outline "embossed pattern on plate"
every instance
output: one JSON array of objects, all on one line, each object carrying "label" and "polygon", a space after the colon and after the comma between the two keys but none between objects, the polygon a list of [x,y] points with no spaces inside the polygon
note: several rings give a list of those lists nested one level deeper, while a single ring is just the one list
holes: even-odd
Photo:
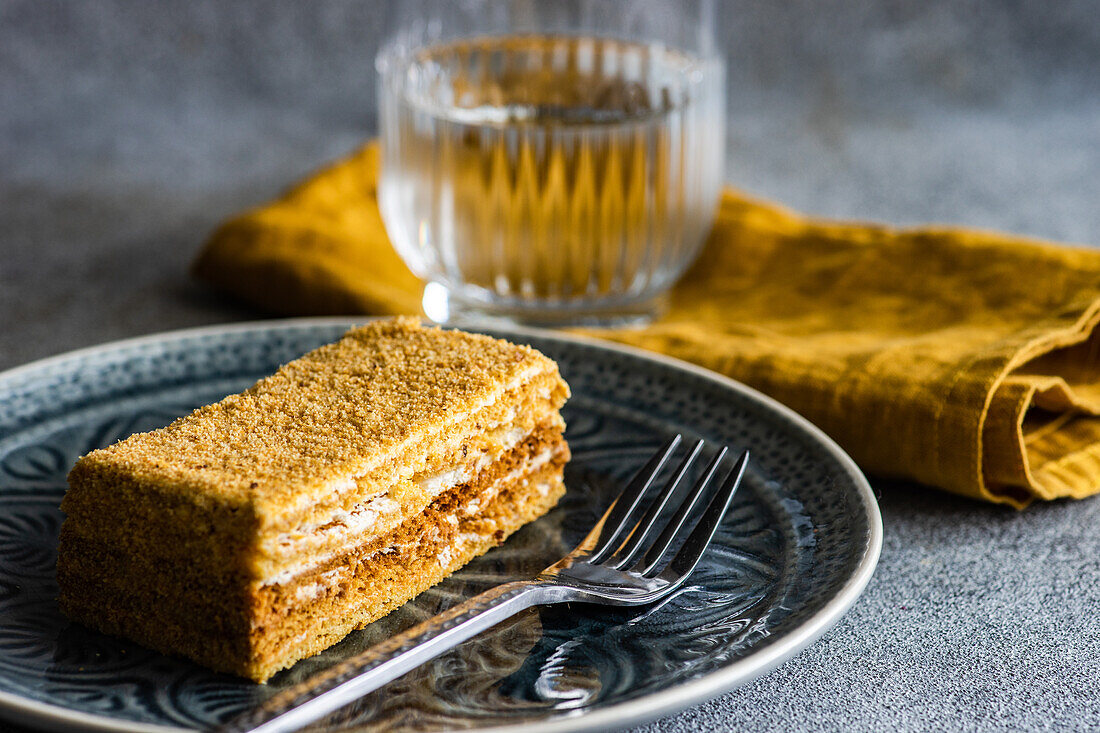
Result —
[{"label": "embossed pattern on plate", "polygon": [[679,362],[545,332],[517,330],[499,334],[537,347],[558,361],[575,394],[564,411],[574,458],[567,470],[567,494],[558,507],[493,551],[375,624],[259,687],[72,625],[57,611],[53,565],[66,473],[77,455],[135,432],[150,429],[247,385],[291,358],[339,336],[353,320],[304,319],[182,331],[85,350],[0,374],[0,716],[35,724],[125,730],[201,727],[222,721],[295,681],[502,581],[536,572],[562,555],[586,533],[625,479],[674,431],[753,452],[752,464],[728,518],[689,585],[657,608],[613,610],[572,605],[539,609],[521,614],[323,721],[330,729],[423,730],[524,726],[525,730],[600,729],[649,719],[711,696],[763,673],[822,634],[853,602],[872,572],[881,542],[881,522],[868,485],[848,458],[803,419],[743,386]]}]

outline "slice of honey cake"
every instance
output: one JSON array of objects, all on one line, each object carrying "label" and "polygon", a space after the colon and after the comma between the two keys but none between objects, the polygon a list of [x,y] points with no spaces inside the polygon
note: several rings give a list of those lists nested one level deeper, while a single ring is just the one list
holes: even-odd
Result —
[{"label": "slice of honey cake", "polygon": [[138,434],[82,457],[70,472],[57,564],[61,608],[73,621],[258,681],[328,647],[422,592],[550,509],[565,492],[561,474],[569,456],[559,409],[570,394],[554,362],[535,350],[485,336],[421,326],[414,318],[375,321],[290,363],[249,388],[149,433]]}]

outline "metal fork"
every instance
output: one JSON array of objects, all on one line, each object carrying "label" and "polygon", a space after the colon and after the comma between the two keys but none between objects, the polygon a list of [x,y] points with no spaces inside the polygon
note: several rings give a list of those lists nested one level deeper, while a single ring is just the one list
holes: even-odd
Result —
[{"label": "metal fork", "polygon": [[[488,590],[420,624],[275,695],[256,708],[215,729],[218,733],[271,732],[293,731],[353,701],[517,613],[532,606],[568,602],[585,602],[620,606],[643,605],[662,600],[683,584],[700,560],[730,504],[747,466],[748,450],[741,454],[689,535],[688,528],[692,514],[717,473],[728,451],[723,447],[717,452],[657,537],[652,539],[661,513],[702,450],[705,442],[698,440],[681,461],[670,480],[657,491],[651,491],[657,477],[682,440],[676,434],[645,464],[575,550],[531,580],[508,582]],[[643,513],[646,496],[657,493]]]}]

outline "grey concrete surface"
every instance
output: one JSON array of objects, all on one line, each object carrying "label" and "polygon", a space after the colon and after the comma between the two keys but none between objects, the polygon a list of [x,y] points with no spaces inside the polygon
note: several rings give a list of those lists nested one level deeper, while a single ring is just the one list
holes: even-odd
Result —
[{"label": "grey concrete surface", "polygon": [[[311,169],[353,147],[373,130],[373,55],[382,31],[386,2],[70,2],[0,0],[0,369],[98,342],[179,327],[264,317],[188,281],[185,267],[211,228],[225,216],[268,198]],[[1100,245],[1100,14],[1090,0],[1051,2],[992,0],[735,2],[723,3],[719,30],[730,59],[728,179],[738,187],[812,213],[895,223],[953,222],[1090,245]],[[648,731],[755,730],[1100,730],[1100,501],[1062,502],[1017,513],[933,493],[926,488],[879,482],[887,538],[879,570],[854,610],[821,641],[762,680],[644,728]]]}]

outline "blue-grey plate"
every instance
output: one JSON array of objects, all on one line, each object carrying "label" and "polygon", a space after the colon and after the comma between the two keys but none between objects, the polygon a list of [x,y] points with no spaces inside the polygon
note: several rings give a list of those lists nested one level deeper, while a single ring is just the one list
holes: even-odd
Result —
[{"label": "blue-grey plate", "polygon": [[564,411],[574,458],[566,470],[567,494],[554,511],[394,613],[261,687],[71,624],[56,607],[55,548],[68,469],[79,455],[138,431],[149,430],[245,386],[306,351],[340,336],[353,320],[309,319],[236,325],[177,332],[120,342],[57,357],[0,374],[0,717],[36,726],[128,731],[201,728],[224,720],[294,682],[502,580],[539,570],[565,553],[589,529],[622,484],[670,434],[677,432],[752,452],[751,466],[734,506],[699,568],[682,591],[656,608],[619,610],[572,605],[527,611],[324,720],[322,726],[363,730],[421,730],[516,727],[531,731],[603,730],[649,720],[704,700],[764,673],[818,638],[850,607],[871,576],[881,546],[881,520],[872,492],[854,463],[819,430],[783,406],[733,381],[684,363],[604,343],[533,330],[496,331],[500,336],[531,344],[556,360],[575,393]]}]

